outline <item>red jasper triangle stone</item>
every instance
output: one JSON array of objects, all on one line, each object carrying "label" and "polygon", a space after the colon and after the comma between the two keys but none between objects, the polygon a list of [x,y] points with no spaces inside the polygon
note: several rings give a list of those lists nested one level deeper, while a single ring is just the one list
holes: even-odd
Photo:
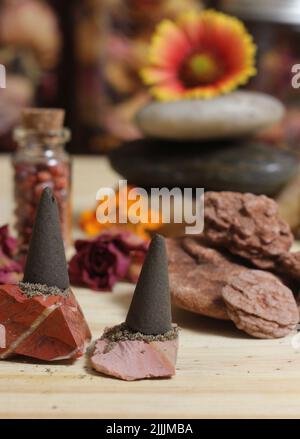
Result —
[{"label": "red jasper triangle stone", "polygon": [[88,325],[72,291],[66,296],[54,295],[49,296],[39,295],[30,298],[16,285],[1,285],[0,290],[0,359],[5,359],[16,354],[46,361],[56,361],[66,359],[75,359],[83,355],[86,345],[91,339],[91,334]]}]

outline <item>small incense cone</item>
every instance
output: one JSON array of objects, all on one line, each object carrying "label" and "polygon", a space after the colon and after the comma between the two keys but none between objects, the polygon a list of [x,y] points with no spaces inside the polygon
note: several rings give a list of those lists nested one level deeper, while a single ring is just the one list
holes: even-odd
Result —
[{"label": "small incense cone", "polygon": [[21,355],[47,361],[55,361],[65,359],[74,359],[84,354],[86,344],[91,340],[91,334],[87,323],[74,295],[69,287],[69,281],[62,237],[60,229],[57,205],[50,189],[45,189],[42,195],[38,209],[25,270],[24,279],[20,285],[0,285],[0,359],[5,359],[15,354]]},{"label": "small incense cone", "polygon": [[95,370],[110,376],[130,381],[148,378],[155,378],[170,377],[175,374],[175,368],[178,346],[177,329],[172,326],[170,297],[168,277],[168,264],[164,239],[156,234],[151,243],[131,303],[125,324],[106,330],[102,338],[96,342],[94,351],[91,357],[91,363]]},{"label": "small incense cone", "polygon": [[138,280],[126,320],[128,327],[134,331],[154,335],[163,334],[172,329],[171,304],[169,287],[168,268],[168,261],[164,237],[156,234],[152,240]]}]

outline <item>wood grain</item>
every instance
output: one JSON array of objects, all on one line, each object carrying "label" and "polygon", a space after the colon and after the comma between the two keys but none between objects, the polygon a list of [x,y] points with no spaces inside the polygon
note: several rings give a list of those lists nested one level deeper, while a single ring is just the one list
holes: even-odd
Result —
[{"label": "wood grain", "polygon": [[[171,379],[128,383],[98,375],[90,369],[87,357],[72,364],[37,364],[20,360],[0,362],[0,418],[163,418],[198,418],[299,417],[300,397],[300,348],[292,348],[293,335],[281,340],[254,340],[237,331],[230,322],[219,322],[174,309],[173,318],[181,327],[179,356],[176,376]],[[113,293],[96,293],[83,289],[74,290],[90,324],[94,338],[100,335],[105,326],[117,324],[124,320],[134,287],[127,284],[119,284]],[[94,201],[94,193],[100,185],[113,184],[117,176],[110,172],[105,159],[76,158],[74,171],[76,200],[76,210],[90,207]],[[0,157],[0,224],[9,221],[11,217],[12,201],[10,197],[11,177],[8,157]]]}]

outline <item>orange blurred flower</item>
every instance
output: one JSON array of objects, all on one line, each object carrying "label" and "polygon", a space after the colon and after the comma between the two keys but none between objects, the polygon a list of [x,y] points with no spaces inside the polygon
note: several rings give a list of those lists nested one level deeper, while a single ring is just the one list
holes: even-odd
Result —
[{"label": "orange blurred flower", "polygon": [[[143,218],[143,221],[136,224],[134,224],[129,221],[126,223],[110,223],[102,224],[97,221],[96,212],[97,208],[94,210],[87,210],[82,212],[80,216],[80,228],[90,236],[96,236],[105,231],[112,229],[117,229],[134,233],[142,238],[147,240],[150,239],[150,232],[159,229],[162,223],[160,216],[159,218],[159,223],[151,223],[151,209],[148,210],[147,214],[147,218]],[[118,219],[118,212],[127,209],[125,212],[128,216],[128,210],[136,202],[128,199],[128,191],[134,190],[134,187],[129,187],[120,192],[117,192],[116,197],[116,210],[117,214],[116,216]],[[122,203],[124,199],[127,199],[126,203]]]}]

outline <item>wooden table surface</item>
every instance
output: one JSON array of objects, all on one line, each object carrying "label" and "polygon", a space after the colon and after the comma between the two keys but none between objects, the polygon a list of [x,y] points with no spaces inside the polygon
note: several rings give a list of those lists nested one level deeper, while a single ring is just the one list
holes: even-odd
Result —
[{"label": "wooden table surface", "polygon": [[[72,364],[38,364],[22,360],[16,361],[4,361],[0,363],[0,418],[154,418],[199,418],[300,417],[300,348],[294,334],[284,339],[267,341],[251,339],[236,330],[231,323],[215,321],[174,309],[173,320],[181,326],[180,345],[176,376],[168,380],[152,380],[128,383],[100,376],[90,369],[87,359],[83,358]],[[98,337],[106,326],[117,324],[124,320],[133,290],[131,285],[119,284],[112,293],[95,293],[85,289],[74,289],[91,328],[94,338]],[[110,170],[105,158],[76,157],[74,161],[74,190],[75,212],[94,205],[96,192],[99,187],[114,184],[119,177]],[[13,205],[10,162],[7,156],[0,156],[0,224],[11,222]]]}]

